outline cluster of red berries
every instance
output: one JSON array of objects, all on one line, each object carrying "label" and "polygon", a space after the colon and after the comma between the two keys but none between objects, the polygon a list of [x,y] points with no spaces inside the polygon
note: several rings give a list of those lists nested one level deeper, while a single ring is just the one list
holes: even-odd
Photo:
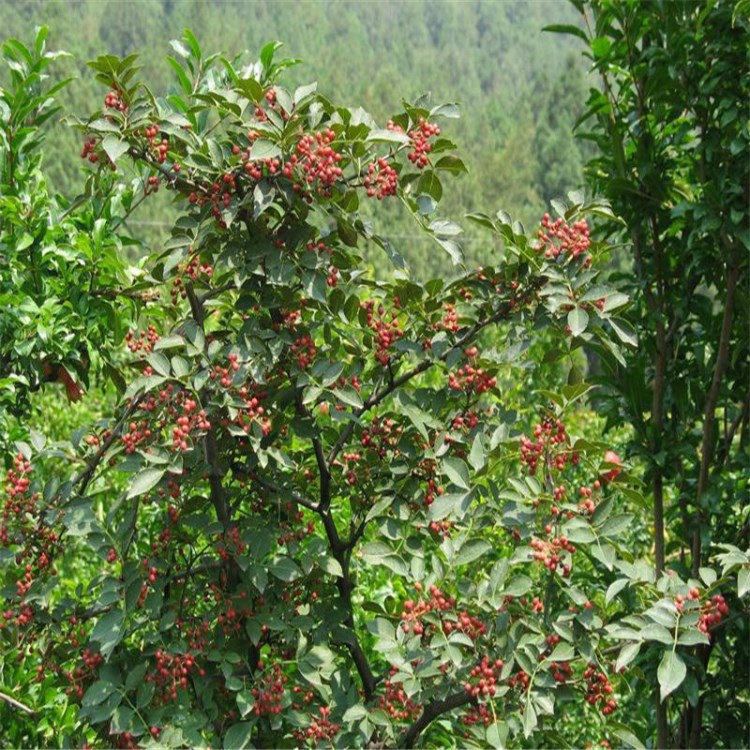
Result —
[{"label": "cluster of red berries", "polygon": [[476,427],[479,422],[479,418],[475,411],[467,410],[464,414],[460,414],[455,417],[452,422],[452,426],[453,430],[461,430],[465,432],[470,431]]},{"label": "cluster of red berries", "polygon": [[593,514],[597,506],[595,493],[597,493],[601,488],[601,482],[597,479],[591,487],[583,486],[579,487],[579,494],[582,498],[579,502],[579,509],[584,514]]},{"label": "cluster of red berries", "polygon": [[[567,552],[572,556],[576,551],[576,547],[570,543],[566,536],[554,537],[548,541],[536,538],[531,539],[530,545],[535,551],[533,555],[534,560],[541,562],[551,571],[555,572],[562,561],[562,553]],[[567,578],[570,574],[570,567],[567,563],[562,566],[562,575]],[[548,534],[552,530],[551,526],[547,524]]]},{"label": "cluster of red berries", "polygon": [[[296,541],[300,541],[306,537],[313,534],[315,529],[313,520],[304,523],[304,515],[302,511],[296,511],[289,519],[280,522],[280,526],[282,533],[277,540],[278,545],[282,546]],[[292,508],[290,503],[286,507],[287,512],[291,512]]]},{"label": "cluster of red berries", "polygon": [[209,263],[202,263],[198,255],[194,255],[183,268],[178,267],[178,272],[176,277],[173,282],[170,292],[173,304],[177,304],[180,298],[185,299],[187,295],[183,280],[185,276],[189,277],[194,282],[198,280],[203,276],[210,279],[214,271],[213,266]]},{"label": "cluster of red berries", "polygon": [[509,677],[507,681],[508,688],[516,688],[521,692],[526,692],[528,688],[530,679],[528,674],[524,670],[520,670]]},{"label": "cluster of red berries", "polygon": [[311,724],[305,729],[295,730],[293,734],[299,743],[310,742],[316,745],[320,742],[328,741],[332,740],[341,728],[340,724],[330,721],[330,707],[320,707],[319,712],[317,717],[311,716]]},{"label": "cluster of red berries", "polygon": [[158,124],[154,124],[145,128],[145,135],[148,140],[148,144],[151,150],[151,157],[160,164],[166,163],[168,154],[169,142],[167,136],[159,137],[160,128]]},{"label": "cluster of red berries", "polygon": [[379,200],[392,195],[396,195],[398,184],[398,174],[394,168],[389,165],[386,159],[381,157],[368,166],[367,173],[363,181],[363,184],[369,197],[375,197]]},{"label": "cluster of red berries", "polygon": [[331,146],[336,137],[336,133],[329,128],[321,132],[304,134],[300,139],[295,151],[281,169],[283,175],[293,180],[295,172],[298,168],[302,170],[302,184],[296,189],[312,188],[316,187],[321,194],[329,196],[332,187],[338,179],[342,178],[343,170],[339,165],[344,157]]},{"label": "cluster of red berries", "polygon": [[[700,615],[697,627],[710,638],[710,630],[721,623],[722,619],[729,614],[729,607],[722,595],[717,594],[704,602],[700,607]],[[700,592],[698,588],[692,587],[685,598],[679,593],[675,598],[675,605],[678,612],[682,612],[686,601],[693,601],[700,604]]]},{"label": "cluster of red berries", "polygon": [[574,465],[578,464],[580,457],[578,453],[567,450],[568,437],[565,426],[561,420],[557,419],[546,418],[534,428],[534,441],[523,435],[520,440],[520,451],[521,463],[527,465],[531,475],[535,474],[539,461],[545,460],[550,468],[562,471],[569,462]]},{"label": "cluster of red berries", "polygon": [[[253,425],[258,424],[264,436],[271,432],[272,424],[261,401],[268,397],[268,393],[255,383],[249,386],[242,386],[237,390],[237,394],[244,402],[245,408],[239,410],[233,422],[245,432],[249,433]],[[221,423],[224,428],[229,427],[229,421],[225,419]]]},{"label": "cluster of red berries", "polygon": [[237,353],[230,353],[227,357],[227,367],[215,366],[209,371],[209,378],[212,380],[218,380],[220,384],[223,388],[227,388],[231,387],[233,381],[234,373],[238,372],[240,368]]},{"label": "cluster of red berries", "polygon": [[475,698],[494,696],[496,692],[496,687],[504,662],[500,659],[492,661],[485,655],[479,664],[473,667],[468,680],[464,685],[465,692]]},{"label": "cluster of red berries", "polygon": [[428,142],[431,137],[440,135],[441,131],[439,127],[435,124],[425,121],[424,118],[420,118],[416,129],[409,132],[409,136],[411,140],[412,150],[408,153],[407,157],[417,168],[421,169],[429,164],[429,154],[433,146]]},{"label": "cluster of red berries", "polygon": [[[251,693],[255,701],[252,711],[256,716],[276,715],[280,713],[285,687],[288,679],[278,664],[273,664],[267,671],[259,677],[257,686],[252,689]],[[261,660],[258,664],[258,669],[265,669]]]},{"label": "cluster of red berries", "polygon": [[94,681],[97,669],[103,664],[103,658],[101,654],[97,652],[93,652],[87,648],[81,656],[81,662],[76,666],[74,670],[65,672],[65,677],[71,685],[65,690],[68,695],[74,695],[80,700],[83,696],[86,684]]},{"label": "cluster of red berries", "polygon": [[551,673],[554,680],[559,684],[565,684],[572,676],[572,668],[569,662],[553,662],[551,665]]},{"label": "cluster of red berries", "polygon": [[310,334],[304,334],[296,339],[291,347],[291,351],[297,358],[298,366],[303,370],[308,369],[312,364],[317,353],[317,350]]},{"label": "cluster of red berries", "polygon": [[451,537],[454,526],[453,522],[446,520],[440,521],[432,521],[428,527],[430,531],[445,539]]},{"label": "cluster of red berries", "polygon": [[123,101],[122,92],[116,89],[110,91],[104,99],[104,106],[122,112],[126,111],[128,108],[127,104]]},{"label": "cluster of red berries", "polygon": [[385,458],[388,451],[396,451],[398,443],[403,432],[403,427],[396,422],[391,418],[382,418],[375,416],[372,420],[370,426],[363,429],[360,444],[365,448],[375,449],[380,458]]},{"label": "cluster of red berries", "polygon": [[[462,718],[462,723],[468,727],[478,724],[487,727],[495,721],[493,714],[486,703],[481,703],[476,706],[471,706]],[[470,737],[467,733],[466,738]]]},{"label": "cluster of red berries", "polygon": [[407,696],[403,689],[402,682],[391,680],[398,671],[397,667],[392,667],[389,672],[388,676],[384,682],[384,695],[380,696],[378,702],[378,707],[386,713],[393,719],[397,721],[401,721],[415,719],[420,715],[422,710],[420,705]]},{"label": "cluster of red berries", "polygon": [[125,336],[125,340],[129,350],[133,353],[142,352],[140,353],[147,354],[153,351],[155,344],[159,341],[160,337],[153,325],[149,325],[146,331],[141,331],[137,337],[133,331],[128,331]]},{"label": "cluster of red berries", "polygon": [[537,234],[539,241],[536,246],[537,251],[544,251],[547,258],[556,258],[567,253],[574,259],[588,250],[591,244],[588,226],[586,220],[581,220],[570,226],[561,218],[554,220],[545,212],[541,222],[541,228]]},{"label": "cluster of red berries", "polygon": [[360,307],[366,312],[366,325],[375,333],[373,338],[376,350],[375,355],[376,360],[383,366],[387,366],[391,358],[390,347],[405,334],[400,328],[398,317],[398,310],[391,311],[389,316],[383,305],[379,304],[376,310],[374,300],[360,303]]},{"label": "cluster of red berries", "polygon": [[187,689],[189,676],[196,669],[201,676],[205,675],[205,670],[199,668],[195,658],[192,654],[169,653],[158,649],[155,654],[156,663],[153,668],[146,673],[145,682],[152,683],[161,690],[159,696],[164,703],[176,701],[178,689]]},{"label": "cluster of red berries", "polygon": [[[487,627],[477,618],[464,611],[455,611],[456,599],[452,596],[447,596],[433,583],[429,588],[429,598],[424,600],[420,597],[418,601],[408,600],[404,602],[401,617],[401,629],[407,634],[411,632],[421,636],[426,632],[423,618],[431,613],[442,613],[441,622],[443,632],[448,635],[454,632],[460,632],[466,634],[470,639],[475,640],[484,635]],[[421,584],[415,582],[415,588],[419,593],[422,589]],[[451,617],[445,617],[449,612]]]},{"label": "cluster of red berries", "polygon": [[[496,386],[497,382],[496,378],[488,373],[482,368],[475,367],[473,364],[466,364],[458,369],[456,373],[449,373],[449,387],[454,390],[460,391],[466,393],[473,393],[480,395],[490,390]],[[473,359],[477,356],[478,352],[477,347],[473,347],[465,351],[466,355]]]},{"label": "cluster of red berries", "polygon": [[437,331],[441,330],[453,333],[457,333],[460,329],[458,321],[458,314],[455,306],[449,303],[445,303],[443,306],[444,314],[443,318],[438,322],[433,325],[434,330]]},{"label": "cluster of red berries", "polygon": [[617,703],[615,699],[610,697],[613,693],[614,689],[605,673],[599,670],[595,663],[589,663],[586,669],[582,674],[587,683],[585,691],[585,699],[590,705],[595,706],[598,702],[601,706],[601,711],[603,715],[608,715],[614,712],[617,707]]},{"label": "cluster of red berries", "polygon": [[182,415],[177,417],[175,426],[172,431],[172,447],[174,451],[187,451],[191,445],[189,441],[191,434],[197,431],[208,431],[211,427],[211,423],[208,421],[205,409],[197,410],[198,404],[193,398],[185,398],[183,402],[182,411]]},{"label": "cluster of red berries", "polygon": [[152,431],[146,419],[139,422],[129,422],[128,429],[122,436],[122,441],[124,445],[125,454],[132,454],[140,444],[148,440],[152,435]]}]

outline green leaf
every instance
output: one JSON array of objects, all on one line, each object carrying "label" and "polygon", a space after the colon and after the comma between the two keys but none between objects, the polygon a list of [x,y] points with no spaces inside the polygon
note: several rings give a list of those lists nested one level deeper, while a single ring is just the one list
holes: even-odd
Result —
[{"label": "green leaf", "polygon": [[571,330],[572,335],[576,337],[581,335],[586,329],[589,319],[588,313],[580,307],[576,307],[568,313],[567,322]]},{"label": "green leaf", "polygon": [[568,34],[576,36],[586,42],[588,42],[588,38],[583,30],[576,26],[568,24],[553,24],[543,27],[542,31],[556,33]]},{"label": "green leaf", "polygon": [[123,629],[125,616],[124,612],[118,609],[109,612],[99,618],[90,636],[91,640],[100,643],[100,652],[106,661],[123,636]]},{"label": "green leaf", "polygon": [[272,561],[268,568],[269,572],[277,578],[285,582],[290,582],[295,580],[301,576],[301,571],[295,562],[290,557],[279,557]]},{"label": "green leaf", "polygon": [[635,330],[628,322],[622,319],[611,317],[609,322],[620,340],[624,343],[634,347],[637,346],[638,340]]},{"label": "green leaf", "polygon": [[744,568],[739,570],[737,575],[738,589],[738,598],[742,597],[750,591],[750,568]]},{"label": "green leaf", "polygon": [[241,750],[251,746],[253,731],[255,727],[255,722],[241,722],[233,725],[227,730],[224,739],[223,747],[227,750]]},{"label": "green leaf", "polygon": [[252,160],[263,160],[277,158],[282,154],[281,150],[277,144],[267,139],[260,138],[255,141],[251,149],[250,158]]},{"label": "green leaf", "polygon": [[646,750],[644,744],[627,728],[621,725],[615,725],[610,727],[610,729],[615,736],[623,742],[626,747],[631,747],[635,750]]},{"label": "green leaf", "polygon": [[549,662],[560,662],[569,661],[575,658],[575,651],[572,644],[561,642],[554,648],[552,652],[547,658]]},{"label": "green leaf", "polygon": [[657,677],[660,687],[660,697],[662,701],[682,684],[687,672],[686,665],[680,656],[673,650],[665,651],[657,670]]},{"label": "green leaf", "polygon": [[157,485],[166,472],[166,468],[149,468],[140,472],[135,477],[127,493],[127,500],[144,494]]},{"label": "green leaf", "polygon": [[106,135],[102,141],[102,147],[111,161],[115,164],[119,158],[128,151],[129,146],[128,143],[112,135]]},{"label": "green leaf", "polygon": [[488,541],[481,539],[471,539],[462,545],[455,559],[455,565],[458,566],[467,564],[483,556],[488,552],[493,549],[493,545]]},{"label": "green leaf", "polygon": [[620,651],[616,663],[615,670],[619,673],[622,668],[626,666],[636,657],[640,650],[641,645],[641,641],[636,641],[624,645]]},{"label": "green leaf", "polygon": [[110,681],[97,680],[85,692],[81,701],[83,706],[93,706],[98,705],[107,699],[117,689]]},{"label": "green leaf", "polygon": [[452,482],[463,489],[470,490],[470,478],[468,466],[462,459],[455,457],[448,457],[442,461],[442,471],[448,478]]},{"label": "green leaf", "polygon": [[410,138],[404,133],[396,131],[381,129],[376,129],[369,132],[365,140],[368,142],[374,142],[397,143],[403,145],[410,145]]},{"label": "green leaf", "polygon": [[471,450],[468,457],[469,462],[473,468],[477,471],[481,470],[485,466],[486,460],[486,454],[484,446],[484,437],[482,433],[477,433],[473,441]]}]

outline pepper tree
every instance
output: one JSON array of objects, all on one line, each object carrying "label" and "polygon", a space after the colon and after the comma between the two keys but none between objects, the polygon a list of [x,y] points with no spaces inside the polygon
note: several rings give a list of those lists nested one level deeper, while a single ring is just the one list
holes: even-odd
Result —
[{"label": "pepper tree", "polygon": [[[108,89],[103,108],[79,124],[84,134],[82,156],[91,167],[87,195],[110,206],[129,169],[143,198],[159,190],[172,190],[177,217],[167,244],[139,262],[130,288],[111,291],[136,307],[138,326],[123,337],[130,354],[119,411],[66,448],[21,442],[7,474],[0,538],[6,603],[0,631],[9,659],[36,666],[35,685],[14,685],[14,697],[0,694],[21,738],[33,736],[20,711],[44,713],[47,690],[78,707],[73,730],[60,741],[123,747],[221,744],[226,747],[315,745],[405,747],[433,741],[495,747],[517,736],[560,742],[552,717],[567,701],[584,700],[604,722],[616,711],[615,676],[635,656],[644,635],[605,622],[634,614],[613,600],[630,580],[655,583],[618,539],[629,526],[620,457],[568,432],[566,414],[589,390],[581,383],[531,395],[518,413],[503,400],[504,380],[528,376],[524,351],[545,330],[565,355],[585,344],[621,357],[616,340],[630,337],[618,313],[628,298],[598,281],[597,263],[608,248],[590,237],[586,214],[609,214],[606,206],[573,195],[556,220],[546,215],[532,240],[505,213],[472,215],[498,246],[497,265],[468,271],[462,264],[459,225],[436,217],[444,176],[465,170],[440,124],[458,114],[455,105],[408,104],[382,128],[365,111],[335,105],[308,85],[288,92],[279,79],[292,60],[275,61],[276,44],[268,44],[255,65],[202,54],[196,38],[187,31],[171,60],[179,88],[159,99],[139,80],[136,58],[100,57],[90,65]],[[360,216],[360,202],[397,200],[454,265],[451,279],[414,282],[393,245]],[[671,630],[674,639],[702,637],[724,614],[692,583],[650,588],[654,621],[681,606]],[[361,248],[380,246],[395,263],[392,279],[374,279],[363,268]],[[620,723],[605,730],[637,747],[639,741]],[[123,221],[111,220],[107,231],[120,233]]]}]

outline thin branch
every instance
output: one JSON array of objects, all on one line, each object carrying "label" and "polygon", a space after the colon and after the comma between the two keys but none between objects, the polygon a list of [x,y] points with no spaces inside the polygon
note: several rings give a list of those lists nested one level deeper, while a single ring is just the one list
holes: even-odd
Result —
[{"label": "thin branch", "polygon": [[0,700],[5,702],[29,715],[35,715],[35,711],[21,702],[14,698],[8,695],[3,692],[0,692]]},{"label": "thin branch", "polygon": [[424,731],[431,722],[445,713],[470,703],[476,703],[476,699],[464,690],[460,692],[450,695],[444,699],[432,701],[425,706],[422,713],[415,723],[405,732],[399,745],[401,747],[408,748],[412,748],[419,735]]}]

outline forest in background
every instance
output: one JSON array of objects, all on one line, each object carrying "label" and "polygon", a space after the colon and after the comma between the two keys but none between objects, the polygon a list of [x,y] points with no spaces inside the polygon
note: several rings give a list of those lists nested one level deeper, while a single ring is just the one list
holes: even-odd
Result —
[{"label": "forest in background", "polygon": [[[154,0],[106,3],[95,0],[8,0],[0,5],[0,24],[6,36],[24,37],[36,23],[50,27],[49,47],[73,54],[56,68],[77,79],[59,93],[65,111],[89,111],[106,92],[87,72],[86,63],[106,49],[119,57],[139,52],[145,75],[162,91],[174,86],[175,76],[164,58],[174,53],[169,44],[186,27],[195,29],[205,49],[223,50],[229,58],[247,52],[252,59],[264,43],[272,39],[283,41],[282,55],[301,59],[304,64],[289,71],[290,86],[317,80],[320,90],[334,100],[360,102],[382,123],[402,105],[397,97],[404,95],[413,101],[428,91],[435,102],[458,101],[463,117],[450,122],[444,133],[458,144],[470,174],[451,181],[441,213],[456,220],[471,210],[494,211],[502,207],[530,227],[549,206],[549,201],[582,186],[582,165],[593,152],[573,135],[574,124],[584,110],[587,96],[586,65],[577,39],[541,33],[546,25],[579,22],[573,7],[561,0],[465,2],[278,2],[263,0],[245,3]],[[54,188],[72,199],[80,182],[80,137],[77,131],[55,124],[50,135],[44,165]],[[412,220],[397,206],[388,206],[387,232],[421,278],[439,274],[443,259],[433,244],[418,234]],[[133,233],[153,245],[164,239],[171,225],[167,196],[142,206],[133,220]],[[476,230],[465,237],[466,256],[471,262],[486,263],[496,249]],[[372,261],[383,271],[385,257],[378,250]]]}]

